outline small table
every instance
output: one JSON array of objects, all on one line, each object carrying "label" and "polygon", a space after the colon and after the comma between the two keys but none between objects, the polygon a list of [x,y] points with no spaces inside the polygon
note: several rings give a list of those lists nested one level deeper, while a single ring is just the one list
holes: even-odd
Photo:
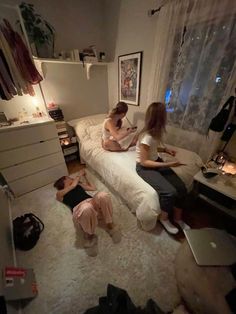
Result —
[{"label": "small table", "polygon": [[208,179],[204,177],[200,170],[194,177],[195,189],[197,196],[206,201],[218,209],[236,219],[236,178],[230,177],[226,175],[220,174],[212,178],[208,178]]},{"label": "small table", "polygon": [[64,139],[62,139],[60,140],[61,144],[61,146],[66,163],[67,162],[77,159],[78,160],[80,160],[79,149],[78,143],[76,137],[71,137],[73,138],[68,137]]}]

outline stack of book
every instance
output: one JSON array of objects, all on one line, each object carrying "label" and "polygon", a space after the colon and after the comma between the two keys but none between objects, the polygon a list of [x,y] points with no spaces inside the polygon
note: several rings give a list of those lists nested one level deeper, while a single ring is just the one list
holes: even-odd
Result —
[{"label": "stack of book", "polygon": [[64,121],[57,121],[55,122],[58,135],[58,136],[60,140],[61,142],[61,140],[69,137],[68,134],[68,132],[66,126],[66,122]]}]

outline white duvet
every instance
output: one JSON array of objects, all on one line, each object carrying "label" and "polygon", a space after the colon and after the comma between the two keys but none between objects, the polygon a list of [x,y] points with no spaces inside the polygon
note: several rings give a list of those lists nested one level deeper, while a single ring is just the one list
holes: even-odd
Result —
[{"label": "white duvet", "polygon": [[[106,183],[116,191],[126,202],[131,211],[135,213],[144,230],[152,230],[155,226],[160,210],[158,195],[154,189],[138,176],[135,169],[136,165],[135,156],[135,149],[125,152],[111,152],[105,151],[101,146],[101,137],[102,123],[105,117],[104,113],[79,119],[69,121],[68,123],[74,128],[80,143],[80,155],[82,159],[104,179]],[[177,152],[176,158],[187,165],[174,168],[173,169],[185,184],[188,190],[190,190],[193,182],[193,176],[198,172],[202,162],[199,156],[193,152],[172,146]],[[168,157],[163,154],[162,158],[166,159]]]}]

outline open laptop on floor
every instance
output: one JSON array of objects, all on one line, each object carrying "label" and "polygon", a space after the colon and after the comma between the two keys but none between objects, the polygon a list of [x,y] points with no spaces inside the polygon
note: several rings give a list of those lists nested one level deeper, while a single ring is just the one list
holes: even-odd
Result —
[{"label": "open laptop on floor", "polygon": [[197,264],[203,266],[228,266],[234,264],[236,261],[236,240],[230,235],[225,231],[220,229],[208,228],[204,228],[202,229],[192,229],[184,231],[186,237],[195,259]]}]

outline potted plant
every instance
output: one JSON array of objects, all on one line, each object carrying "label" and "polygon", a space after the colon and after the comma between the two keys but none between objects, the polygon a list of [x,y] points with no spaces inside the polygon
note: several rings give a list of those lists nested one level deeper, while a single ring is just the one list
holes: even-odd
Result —
[{"label": "potted plant", "polygon": [[47,58],[53,57],[54,49],[55,34],[55,30],[52,25],[51,25],[38,14],[35,11],[34,5],[28,3],[22,2],[19,7],[20,7],[21,13],[24,23],[25,27],[32,49],[33,55],[36,49],[37,56]]}]

